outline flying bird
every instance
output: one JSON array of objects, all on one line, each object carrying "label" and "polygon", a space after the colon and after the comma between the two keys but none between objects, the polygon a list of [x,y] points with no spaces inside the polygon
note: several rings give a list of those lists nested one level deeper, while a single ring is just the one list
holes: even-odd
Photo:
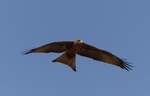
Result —
[{"label": "flying bird", "polygon": [[81,56],[83,56],[94,59],[95,60],[101,61],[105,63],[106,64],[110,64],[115,65],[123,69],[127,70],[128,71],[133,69],[130,67],[134,67],[125,61],[121,59],[115,55],[109,52],[102,49],[97,48],[88,44],[87,44],[81,40],[76,40],[74,41],[64,41],[54,42],[35,48],[34,48],[25,52],[24,54],[35,53],[48,53],[52,52],[57,53],[63,53],[60,56],[53,60],[51,61],[54,62],[58,62],[64,64],[68,66],[75,71],[76,71],[76,65],[75,61],[76,55],[77,54]]}]

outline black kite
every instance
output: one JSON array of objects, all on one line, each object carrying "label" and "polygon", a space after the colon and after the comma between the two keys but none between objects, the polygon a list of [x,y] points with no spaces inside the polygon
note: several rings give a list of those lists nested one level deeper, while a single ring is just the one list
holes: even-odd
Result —
[{"label": "black kite", "polygon": [[131,70],[131,68],[132,66],[128,64],[128,63],[116,56],[111,53],[101,49],[99,49],[83,42],[82,40],[77,40],[75,41],[67,41],[53,42],[42,46],[37,48],[32,49],[26,52],[25,53],[25,54],[34,53],[47,53],[52,52],[59,53],[64,52],[61,56],[53,60],[52,62],[59,62],[67,65],[73,69],[75,71],[76,71],[76,67],[75,60],[76,54],[87,57],[91,58],[95,60],[101,61],[106,63],[115,65],[123,69],[126,69],[127,71]]}]

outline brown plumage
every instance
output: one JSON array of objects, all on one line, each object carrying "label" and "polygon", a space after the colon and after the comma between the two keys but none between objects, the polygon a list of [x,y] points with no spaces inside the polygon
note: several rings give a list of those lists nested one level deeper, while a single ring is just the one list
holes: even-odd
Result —
[{"label": "brown plumage", "polygon": [[52,52],[59,53],[64,52],[61,56],[53,60],[52,62],[59,62],[67,65],[73,69],[75,71],[76,71],[76,67],[75,60],[76,54],[87,57],[91,58],[95,60],[101,61],[106,63],[109,64],[115,65],[123,69],[126,69],[127,71],[131,70],[131,68],[132,66],[128,64],[128,63],[116,56],[111,53],[101,49],[99,49],[95,47],[85,43],[81,40],[78,40],[74,41],[63,41],[50,43],[46,45],[44,45],[40,47],[32,49],[26,52],[25,53],[25,54],[34,53],[47,53]]}]

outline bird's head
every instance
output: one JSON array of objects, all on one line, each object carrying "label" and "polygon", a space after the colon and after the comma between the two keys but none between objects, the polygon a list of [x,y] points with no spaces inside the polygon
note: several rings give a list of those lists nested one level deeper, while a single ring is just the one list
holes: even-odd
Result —
[{"label": "bird's head", "polygon": [[79,44],[84,43],[83,40],[76,40],[75,42]]}]

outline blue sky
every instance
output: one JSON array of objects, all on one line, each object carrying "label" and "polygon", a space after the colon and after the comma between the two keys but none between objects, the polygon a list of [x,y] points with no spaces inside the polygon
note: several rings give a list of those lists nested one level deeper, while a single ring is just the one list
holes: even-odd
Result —
[{"label": "blue sky", "polygon": [[[150,96],[150,78],[148,74],[150,73],[149,55],[150,43],[149,45],[150,29],[150,11],[149,0],[0,0],[0,37],[1,51],[0,58],[1,56],[0,65],[0,95],[3,96],[102,96]],[[126,58],[134,66],[133,71],[129,72],[120,69],[114,66],[83,57],[78,56],[76,61],[77,65],[77,72],[74,72],[64,65],[50,62],[60,54],[49,53],[51,54],[33,54],[25,56],[21,55],[23,51],[32,48],[54,41],[69,40],[75,40],[77,39],[81,39],[88,43],[111,52],[122,58]]]}]

